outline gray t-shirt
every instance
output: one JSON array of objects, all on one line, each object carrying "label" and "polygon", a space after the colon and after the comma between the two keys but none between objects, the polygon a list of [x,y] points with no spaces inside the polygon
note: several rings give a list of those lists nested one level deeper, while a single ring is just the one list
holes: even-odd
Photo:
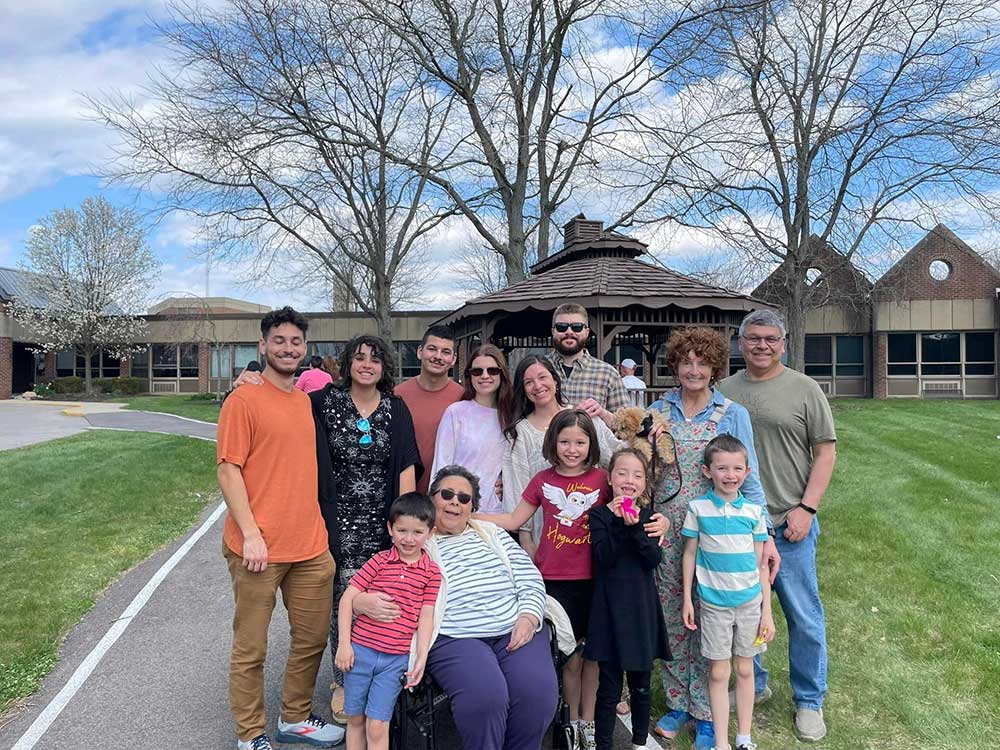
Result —
[{"label": "gray t-shirt", "polygon": [[718,383],[719,390],[729,398],[745,407],[750,415],[756,451],[760,465],[760,473],[773,525],[783,524],[786,514],[799,503],[807,485],[813,457],[812,448],[819,443],[836,441],[832,412],[826,398],[815,381],[802,373],[786,368],[776,377],[766,380],[755,381],[748,378],[744,370]]}]

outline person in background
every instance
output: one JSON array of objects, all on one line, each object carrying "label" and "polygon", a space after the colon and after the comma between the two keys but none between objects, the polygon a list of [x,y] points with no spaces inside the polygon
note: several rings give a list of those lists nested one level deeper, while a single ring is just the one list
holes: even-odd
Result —
[{"label": "person in background", "polygon": [[322,357],[322,367],[331,377],[333,382],[340,379],[340,368],[336,358],[330,355]]},{"label": "person in background", "polygon": [[626,358],[619,364],[619,371],[621,375],[622,383],[633,406],[645,408],[645,395],[646,385],[644,381],[635,375],[637,364],[632,358]]},{"label": "person in background", "polygon": [[[447,326],[431,326],[425,333],[415,355],[420,362],[420,371],[418,375],[396,386],[394,392],[406,403],[412,418],[422,465],[426,467],[433,467],[436,439],[439,426],[446,409],[463,398],[464,388],[449,377],[449,372],[457,358],[454,336]],[[417,482],[416,490],[426,494],[432,473],[428,471]]]},{"label": "person in background", "polygon": [[332,382],[333,378],[323,367],[323,358],[317,355],[313,355],[310,359],[309,364],[309,368],[299,377],[295,383],[295,387],[307,393],[320,389]]}]

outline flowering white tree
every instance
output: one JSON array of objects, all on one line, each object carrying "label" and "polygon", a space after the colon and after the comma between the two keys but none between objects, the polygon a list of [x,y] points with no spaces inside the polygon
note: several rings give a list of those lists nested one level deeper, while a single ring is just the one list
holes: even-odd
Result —
[{"label": "flowering white tree", "polygon": [[145,243],[145,234],[137,214],[131,210],[115,207],[102,197],[84,199],[79,211],[72,209],[55,210],[31,229],[17,296],[11,306],[11,315],[30,330],[42,351],[61,351],[72,348],[84,357],[86,393],[92,392],[92,356],[103,348],[116,356],[126,356],[145,329],[145,321],[133,313],[142,307],[158,274],[160,264]]}]

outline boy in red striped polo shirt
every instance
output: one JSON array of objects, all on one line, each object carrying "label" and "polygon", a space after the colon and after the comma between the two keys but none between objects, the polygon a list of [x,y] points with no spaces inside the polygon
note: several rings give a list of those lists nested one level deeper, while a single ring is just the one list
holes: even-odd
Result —
[{"label": "boy in red striped polo shirt", "polygon": [[[432,633],[434,608],[441,582],[440,570],[423,549],[434,523],[434,505],[427,495],[413,491],[397,498],[389,509],[388,529],[393,545],[388,551],[379,552],[366,562],[352,579],[340,602],[338,616],[343,624],[353,618],[353,600],[358,593],[381,592],[390,595],[400,609],[400,616],[391,623],[379,622],[365,615],[356,618],[351,629],[341,628],[335,659],[336,666],[344,672],[344,710],[348,717],[346,750],[387,750],[389,724],[395,702],[402,687],[402,676],[407,675],[406,687],[416,686],[422,678]],[[412,670],[406,671],[414,631],[417,635],[416,657]]]}]

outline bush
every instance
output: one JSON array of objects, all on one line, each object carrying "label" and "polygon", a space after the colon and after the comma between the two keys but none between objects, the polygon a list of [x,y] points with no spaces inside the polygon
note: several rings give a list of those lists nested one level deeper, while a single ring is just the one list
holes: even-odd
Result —
[{"label": "bush", "polygon": [[76,376],[57,377],[52,381],[51,386],[52,391],[57,394],[75,394],[84,392],[84,380]]},{"label": "bush", "polygon": [[109,378],[97,378],[92,381],[93,393],[110,394],[114,391],[114,385],[115,379]]},{"label": "bush", "polygon": [[115,393],[126,395],[139,395],[142,391],[142,382],[139,378],[133,377],[123,376],[113,379],[113,389]]},{"label": "bush", "polygon": [[218,399],[218,394],[211,392],[201,393],[193,394],[189,396],[189,400],[194,401],[214,401]]},{"label": "bush", "polygon": [[50,383],[40,382],[36,382],[33,388],[34,393],[40,398],[48,398],[53,395],[54,391]]}]

